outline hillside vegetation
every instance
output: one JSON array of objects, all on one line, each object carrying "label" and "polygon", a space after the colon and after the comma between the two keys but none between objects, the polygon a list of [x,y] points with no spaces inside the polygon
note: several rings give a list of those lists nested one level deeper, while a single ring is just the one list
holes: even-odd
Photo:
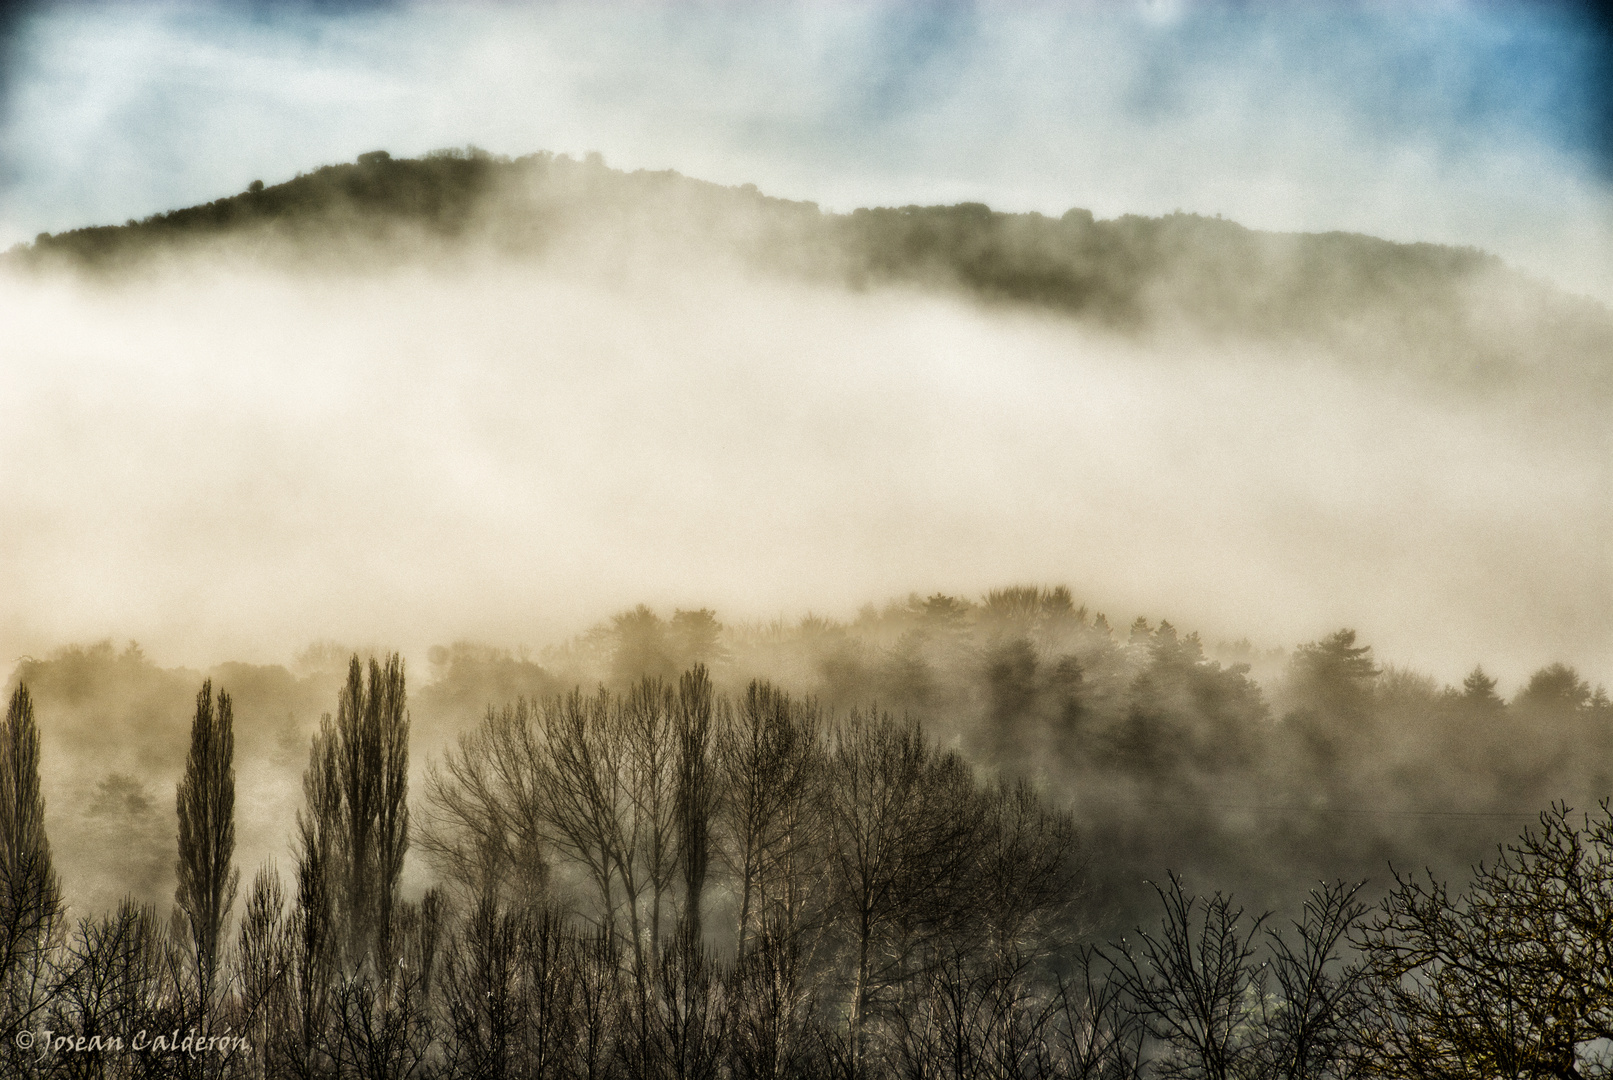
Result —
[{"label": "hillside vegetation", "polygon": [[[604,686],[626,692],[646,677],[672,684],[693,665],[706,665],[718,690],[739,697],[754,678],[816,705],[828,723],[861,710],[921,723],[927,735],[993,777],[1031,782],[1055,804],[1074,813],[1088,858],[1089,916],[1117,932],[1130,926],[1153,897],[1144,882],[1172,869],[1264,908],[1294,905],[1319,878],[1386,881],[1388,864],[1458,874],[1556,800],[1584,809],[1613,792],[1613,709],[1604,690],[1569,666],[1549,664],[1506,698],[1481,669],[1456,688],[1381,661],[1348,629],[1287,652],[1255,650],[1245,643],[1207,645],[1194,633],[1138,618],[1122,628],[1076,604],[1066,589],[1011,588],[974,600],[939,595],[898,600],[843,623],[811,617],[789,624],[724,626],[711,610],[679,611],[668,618],[640,606],[537,656],[463,643],[432,650],[431,676],[411,694],[414,745],[423,758],[444,752],[491,710]],[[263,820],[243,822],[242,844],[275,853],[308,743],[345,670],[346,649],[313,648],[290,668],[224,664],[205,672],[160,668],[137,650],[102,644],[20,662],[9,685],[28,684],[39,705],[60,837],[66,840],[81,899],[106,903],[126,888],[149,900],[166,894],[172,867],[164,792],[183,757],[188,704],[204,676],[233,694],[242,758],[253,763]]]},{"label": "hillside vegetation", "polygon": [[[186,1076],[190,1058],[107,1041],[116,1032],[190,1032],[218,1076],[979,1077],[1050,1079],[1467,1075],[1435,1068],[1448,1060],[1503,1060],[1511,1076],[1600,1076],[1609,987],[1605,928],[1613,908],[1613,819],[1608,802],[1613,704],[1563,664],[1541,668],[1509,702],[1480,669],[1456,688],[1380,664],[1349,629],[1281,654],[1221,645],[1139,618],[1120,634],[1061,589],[1020,587],[980,597],[909,597],[855,619],[725,628],[710,610],[626,611],[538,659],[463,644],[431,650],[434,679],[411,696],[399,656],[369,660],[323,645],[288,669],[229,664],[200,673],[159,669],[136,649],[74,648],[17,666],[0,743],[0,820],[12,841],[5,912],[17,945],[0,957],[7,1022],[46,1041],[0,1045],[10,1075],[78,1075],[55,1067],[86,1061],[110,1075]],[[121,903],[82,904],[86,855],[119,873]],[[240,719],[241,847],[237,852],[235,719]],[[170,918],[162,917],[171,866],[180,878]],[[167,784],[175,783],[180,827],[176,853]],[[103,1037],[79,1047],[55,1032]]]},{"label": "hillside vegetation", "polygon": [[945,289],[993,302],[1053,310],[1110,330],[1327,344],[1368,362],[1428,369],[1465,381],[1502,382],[1543,363],[1588,374],[1603,386],[1613,348],[1613,317],[1599,305],[1554,291],[1475,249],[1392,242],[1355,233],[1276,234],[1193,214],[1099,220],[1078,208],[1057,217],[996,212],[981,204],[858,209],[846,215],[763,195],[751,185],[728,189],[671,172],[615,171],[594,154],[582,161],[543,152],[511,160],[472,150],[398,160],[379,150],[275,184],[137,221],[43,235],[7,254],[13,264],[36,268],[66,266],[103,273],[134,272],[155,260],[220,248],[271,260],[333,260],[342,265],[375,265],[477,252],[621,265],[643,262],[683,270],[694,258],[727,258],[756,271],[859,288],[897,285]]}]

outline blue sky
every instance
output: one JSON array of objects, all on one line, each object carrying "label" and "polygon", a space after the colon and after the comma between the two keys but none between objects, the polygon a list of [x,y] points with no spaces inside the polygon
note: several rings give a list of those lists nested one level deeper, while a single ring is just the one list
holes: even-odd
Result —
[{"label": "blue sky", "polygon": [[121,220],[203,200],[383,146],[398,155],[473,143],[501,153],[601,151],[614,166],[665,168],[843,208],[864,204],[980,200],[1006,210],[1090,207],[1101,216],[1191,210],[1273,229],[1338,229],[1482,246],[1577,289],[1613,296],[1613,228],[1607,112],[1607,38],[1589,7],[1552,1],[1285,4],[1119,1],[1079,3],[543,3],[39,3],[9,8],[0,130],[0,244],[82,224]]}]

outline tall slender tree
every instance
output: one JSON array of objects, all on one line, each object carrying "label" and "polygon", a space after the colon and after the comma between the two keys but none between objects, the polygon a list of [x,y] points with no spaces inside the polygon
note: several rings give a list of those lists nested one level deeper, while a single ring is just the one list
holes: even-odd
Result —
[{"label": "tall slender tree", "polygon": [[715,799],[711,762],[713,692],[706,666],[697,664],[680,678],[674,720],[678,751],[675,808],[679,854],[685,885],[683,931],[692,948],[700,948],[702,930],[701,909],[710,856],[710,835]]},{"label": "tall slender tree", "polygon": [[383,664],[371,659],[367,672],[356,655],[352,658],[334,722],[327,716],[315,738],[304,783],[308,804],[301,821],[303,855],[299,861],[303,870],[319,863],[334,926],[341,939],[340,960],[353,972],[369,962],[379,968],[393,947],[399,883],[409,840],[407,786],[409,721],[405,709],[405,677],[402,659],[394,653]]},{"label": "tall slender tree", "polygon": [[918,970],[924,952],[955,927],[968,910],[969,868],[982,810],[968,767],[956,756],[938,751],[913,721],[897,722],[884,712],[855,712],[831,734],[828,808],[831,846],[828,869],[833,895],[833,911],[849,947],[850,987],[848,1014],[851,1075],[865,1076],[871,1011]]},{"label": "tall slender tree", "polygon": [[819,743],[819,717],[814,703],[795,701],[768,682],[752,681],[734,709],[724,709],[716,737],[717,811],[721,817],[718,854],[732,876],[739,899],[735,958],[742,960],[766,923],[775,932],[794,934],[802,923],[802,885],[816,878],[814,854],[819,852],[822,827],[819,799],[823,769]]},{"label": "tall slender tree", "polygon": [[353,655],[334,719],[326,713],[312,743],[304,784],[306,806],[298,813],[298,880],[289,971],[294,997],[294,1023],[284,1037],[279,1072],[296,1075],[406,1075],[402,1064],[423,1047],[427,1031],[424,1009],[430,982],[426,943],[435,942],[436,901],[418,908],[398,902],[398,889],[408,842],[409,816],[407,803],[408,729],[403,662],[395,653],[366,667]]},{"label": "tall slender tree", "polygon": [[290,942],[288,971],[292,1002],[291,1021],[271,1046],[275,1071],[301,1077],[319,1076],[324,1064],[331,988],[339,955],[332,882],[336,878],[338,818],[341,809],[334,726],[329,713],[322,715],[320,729],[313,738],[303,784],[306,806],[297,812],[296,863],[296,899],[288,935]]},{"label": "tall slender tree", "polygon": [[25,1024],[40,1001],[38,979],[39,965],[61,907],[60,883],[54,871],[44,823],[44,804],[39,775],[40,747],[32,701],[26,686],[20,684],[11,697],[0,734],[0,991],[7,1025]]},{"label": "tall slender tree", "polygon": [[234,807],[233,718],[230,696],[221,690],[215,704],[209,679],[198,692],[185,773],[177,787],[178,847],[176,901],[188,928],[200,1011],[204,1026],[209,1020],[225,923],[236,896],[240,872],[232,866],[235,843]]}]

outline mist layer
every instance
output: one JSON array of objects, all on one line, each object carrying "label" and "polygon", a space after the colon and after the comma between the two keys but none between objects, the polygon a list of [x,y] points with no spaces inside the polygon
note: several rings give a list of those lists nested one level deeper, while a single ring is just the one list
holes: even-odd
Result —
[{"label": "mist layer", "polygon": [[459,638],[540,645],[633,602],[713,606],[727,620],[819,611],[845,615],[866,600],[911,590],[975,593],[1006,580],[1070,580],[1097,609],[1165,615],[1214,635],[1288,644],[1340,625],[1357,626],[1385,656],[1453,679],[1479,659],[1506,679],[1559,658],[1597,673],[1613,637],[1608,447],[1598,386],[1546,369],[1497,387],[1444,387],[1389,354],[1356,371],[1304,345],[1129,341],[1056,319],[896,288],[855,292],[763,279],[705,263],[624,261],[586,267],[463,259],[455,268],[292,274],[195,259],[113,286],[60,278],[0,283],[7,361],[0,369],[0,542],[8,604],[0,628],[9,656],[89,639],[135,637],[167,661],[281,660],[312,639],[388,643],[409,650]]}]

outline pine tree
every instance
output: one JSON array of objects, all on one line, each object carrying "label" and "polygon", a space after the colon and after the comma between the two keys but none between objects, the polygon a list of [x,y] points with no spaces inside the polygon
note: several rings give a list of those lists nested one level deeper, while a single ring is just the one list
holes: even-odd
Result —
[{"label": "pine tree", "polygon": [[1504,704],[1496,692],[1497,680],[1486,674],[1481,666],[1477,666],[1464,678],[1462,698],[1469,703],[1480,708],[1491,711],[1500,709]]}]

